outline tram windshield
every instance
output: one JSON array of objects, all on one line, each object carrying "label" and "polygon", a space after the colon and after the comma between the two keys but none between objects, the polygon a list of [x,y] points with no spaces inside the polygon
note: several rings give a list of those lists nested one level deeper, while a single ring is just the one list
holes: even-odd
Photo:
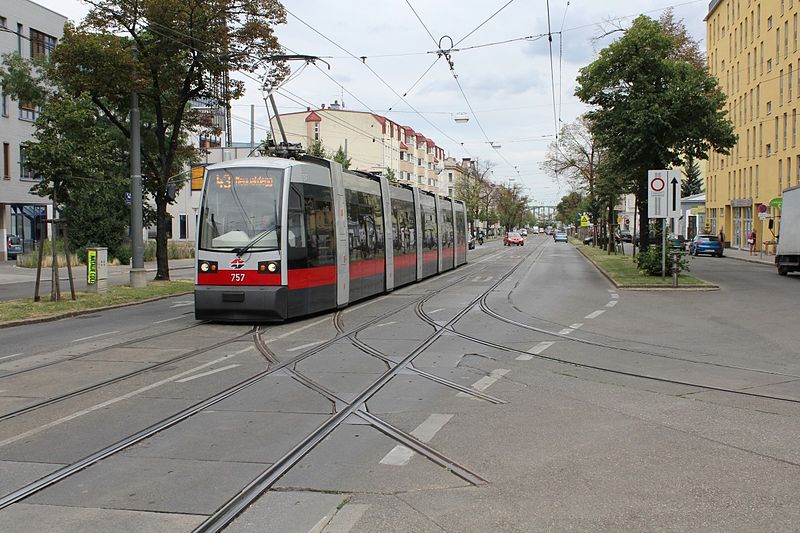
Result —
[{"label": "tram windshield", "polygon": [[199,223],[200,235],[200,248],[207,250],[242,251],[259,251],[279,249],[281,192],[284,170],[268,168],[236,168],[209,170],[205,182],[206,189]]}]

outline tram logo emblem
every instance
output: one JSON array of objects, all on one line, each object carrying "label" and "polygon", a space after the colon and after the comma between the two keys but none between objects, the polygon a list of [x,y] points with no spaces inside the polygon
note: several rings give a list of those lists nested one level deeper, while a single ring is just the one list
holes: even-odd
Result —
[{"label": "tram logo emblem", "polygon": [[230,261],[230,267],[234,269],[242,269],[245,265],[245,261],[238,257],[236,257]]}]

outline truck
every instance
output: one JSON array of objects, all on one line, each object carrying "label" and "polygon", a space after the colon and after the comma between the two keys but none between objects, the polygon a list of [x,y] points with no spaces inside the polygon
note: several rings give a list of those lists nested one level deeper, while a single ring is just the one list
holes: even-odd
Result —
[{"label": "truck", "polygon": [[[793,271],[800,271],[800,185],[784,190],[781,211],[781,217],[775,261],[778,274],[784,276]],[[770,220],[770,230],[774,221]]]}]

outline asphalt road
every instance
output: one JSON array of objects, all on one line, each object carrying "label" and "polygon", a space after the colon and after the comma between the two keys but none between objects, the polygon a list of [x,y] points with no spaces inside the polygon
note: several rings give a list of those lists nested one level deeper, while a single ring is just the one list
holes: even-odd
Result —
[{"label": "asphalt road", "polygon": [[[3,531],[190,531],[263,473],[276,473],[267,490],[228,527],[229,531],[706,531],[794,531],[800,520],[800,429],[800,363],[794,326],[798,277],[779,278],[771,268],[729,259],[691,258],[691,272],[720,286],[718,292],[618,291],[571,246],[533,235],[523,247],[505,248],[495,240],[469,253],[470,265],[335,313],[265,328],[196,323],[186,296],[60,321],[0,331],[0,499],[29,484],[259,374],[263,378],[132,444],[0,510]],[[342,421],[301,454],[291,452],[341,413]]]}]

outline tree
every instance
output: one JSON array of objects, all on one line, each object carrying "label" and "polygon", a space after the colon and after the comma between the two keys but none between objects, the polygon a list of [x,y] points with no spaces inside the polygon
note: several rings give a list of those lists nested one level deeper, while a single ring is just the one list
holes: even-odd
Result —
[{"label": "tree", "polygon": [[684,172],[685,178],[681,184],[681,194],[684,198],[688,196],[699,194],[703,191],[703,182],[701,178],[701,172],[699,164],[690,156],[686,157]]},{"label": "tree", "polygon": [[558,220],[565,224],[573,223],[579,219],[579,215],[587,210],[586,207],[586,200],[582,193],[578,191],[573,191],[562,197],[556,208],[558,215]]},{"label": "tree", "polygon": [[384,174],[384,175],[389,182],[397,182],[398,180],[396,174],[394,170],[388,167],[386,167]]},{"label": "tree", "polygon": [[72,95],[87,93],[96,107],[128,139],[131,134],[128,121],[131,90],[139,92],[142,109],[142,168],[144,191],[154,199],[156,211],[156,279],[169,279],[167,248],[168,215],[167,208],[175,175],[196,156],[196,149],[188,142],[188,132],[212,129],[203,113],[190,105],[197,101],[204,107],[224,107],[244,93],[243,83],[229,78],[230,71],[252,72],[266,64],[268,77],[274,85],[286,76],[288,70],[283,62],[264,63],[264,59],[281,50],[272,26],[285,22],[285,10],[277,0],[90,0],[91,9],[79,28],[66,24],[63,39],[52,55],[53,79]]},{"label": "tree", "polygon": [[347,157],[347,155],[343,148],[342,149],[341,145],[333,157],[333,160],[341,164],[344,169],[349,169],[351,162],[351,158]]},{"label": "tree", "polygon": [[474,231],[474,221],[479,220],[488,220],[488,214],[490,207],[490,201],[494,191],[494,186],[488,178],[494,165],[490,162],[485,162],[477,159],[469,164],[466,168],[462,168],[462,173],[457,176],[454,187],[454,194],[455,198],[464,202],[465,204],[470,231]]},{"label": "tree", "polygon": [[497,193],[495,205],[498,219],[501,225],[508,231],[516,227],[520,227],[526,218],[528,200],[527,196],[521,194],[523,188],[519,185],[516,184],[508,186],[502,185],[497,188]]},{"label": "tree", "polygon": [[322,158],[329,158],[327,151],[320,140],[313,140],[309,145],[306,151],[308,155],[314,156]]},{"label": "tree", "polygon": [[[647,171],[681,164],[683,157],[690,155],[697,159],[707,159],[707,152],[713,150],[725,154],[736,142],[736,136],[724,110],[725,98],[715,79],[702,68],[678,57],[676,38],[666,32],[659,23],[645,16],[639,16],[619,40],[604,48],[594,62],[580,70],[576,95],[584,102],[596,107],[589,114],[591,132],[607,158],[608,173],[617,177],[623,188],[635,192],[640,210],[640,228],[647,228]],[[649,240],[648,231],[640,231],[641,247],[647,247]]]},{"label": "tree", "polygon": [[587,115],[582,115],[573,122],[564,126],[561,131],[558,140],[550,144],[544,162],[540,165],[543,170],[556,179],[563,176],[573,189],[586,192],[588,196],[585,208],[591,215],[592,220],[598,221],[600,217],[600,205],[595,196],[595,191],[598,179],[598,169],[602,159],[602,152],[590,131],[590,123]]}]

